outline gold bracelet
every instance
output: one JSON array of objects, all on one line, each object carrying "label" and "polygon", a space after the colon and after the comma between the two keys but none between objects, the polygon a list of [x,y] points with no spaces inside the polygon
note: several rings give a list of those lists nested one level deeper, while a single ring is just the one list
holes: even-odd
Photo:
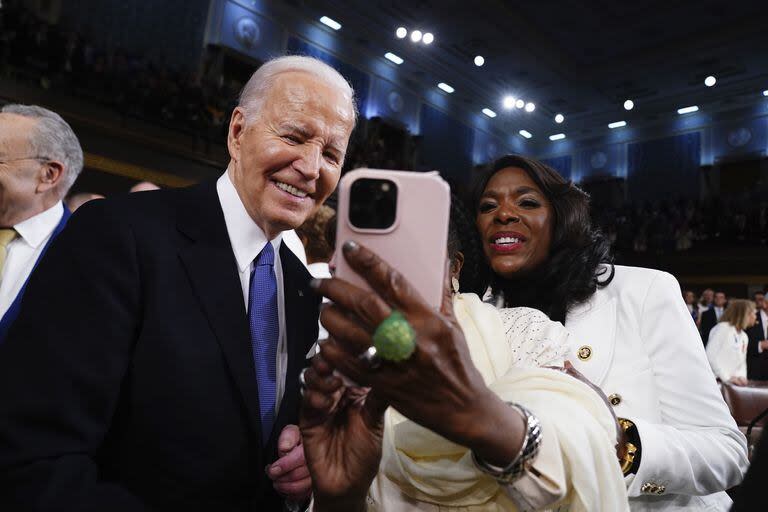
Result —
[{"label": "gold bracelet", "polygon": [[[625,453],[623,458],[620,462],[622,471],[625,476],[631,472],[638,449],[632,442],[625,442]],[[618,422],[625,433],[631,428],[635,427],[634,423],[629,420],[622,418],[618,418]]]}]

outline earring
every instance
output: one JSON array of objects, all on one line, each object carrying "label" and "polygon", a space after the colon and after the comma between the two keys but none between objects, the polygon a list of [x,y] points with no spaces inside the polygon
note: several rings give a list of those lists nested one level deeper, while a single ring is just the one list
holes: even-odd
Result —
[{"label": "earring", "polygon": [[460,283],[459,285],[459,281],[455,276],[451,278],[451,282],[453,293],[458,293],[459,291]]}]

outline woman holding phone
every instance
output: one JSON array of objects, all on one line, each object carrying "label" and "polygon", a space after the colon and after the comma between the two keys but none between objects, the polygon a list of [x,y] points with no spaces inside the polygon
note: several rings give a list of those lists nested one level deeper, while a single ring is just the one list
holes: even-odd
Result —
[{"label": "woman holding phone", "polygon": [[500,158],[477,180],[472,203],[486,259],[492,272],[491,288],[494,300],[499,307],[527,306],[541,310],[552,319],[562,322],[573,335],[568,357],[578,370],[605,392],[638,452],[632,465],[627,468],[626,481],[632,510],[728,510],[731,501],[724,491],[740,482],[748,465],[745,440],[732,419],[710,371],[700,338],[682,299],[677,281],[669,274],[655,270],[611,265],[607,241],[591,226],[588,196],[552,169],[534,160],[515,155]]},{"label": "woman holding phone", "polygon": [[[505,318],[473,293],[456,293],[456,281],[446,282],[441,312],[429,307],[402,276],[366,248],[350,242],[343,247],[347,264],[366,280],[372,290],[364,290],[338,279],[319,281],[316,289],[335,303],[323,311],[323,323],[331,334],[303,377],[306,388],[301,427],[305,451],[313,480],[316,511],[346,510],[407,511],[455,510],[486,511],[543,509],[567,501],[572,510],[627,510],[626,493],[616,458],[616,423],[608,405],[591,387],[560,371],[530,367],[540,362],[554,360],[567,334],[562,327],[524,308]],[[415,352],[400,361],[373,361],[368,355],[372,343],[396,310],[413,332]],[[469,243],[459,243],[455,221],[449,246],[452,275],[466,291],[485,289]],[[347,386],[334,373],[335,369],[370,389]],[[529,342],[549,340],[551,350],[544,351]]]}]

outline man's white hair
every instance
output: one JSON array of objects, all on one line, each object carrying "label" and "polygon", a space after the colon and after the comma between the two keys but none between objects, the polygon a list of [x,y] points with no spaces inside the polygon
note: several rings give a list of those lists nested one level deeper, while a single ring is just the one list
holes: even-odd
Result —
[{"label": "man's white hair", "polygon": [[355,122],[357,118],[357,110],[353,88],[345,78],[331,66],[313,57],[294,55],[275,58],[268,61],[255,71],[244,87],[241,93],[238,106],[242,107],[245,111],[246,117],[250,120],[260,111],[269,90],[279,75],[288,72],[307,72],[342,92],[348,98],[352,106]]},{"label": "man's white hair", "polygon": [[57,188],[60,197],[64,197],[77,178],[83,167],[83,152],[77,137],[68,123],[56,113],[42,107],[33,105],[9,104],[3,107],[0,112],[12,114],[34,119],[36,122],[28,142],[32,153],[30,156],[53,160],[60,162],[64,165],[64,173]]}]

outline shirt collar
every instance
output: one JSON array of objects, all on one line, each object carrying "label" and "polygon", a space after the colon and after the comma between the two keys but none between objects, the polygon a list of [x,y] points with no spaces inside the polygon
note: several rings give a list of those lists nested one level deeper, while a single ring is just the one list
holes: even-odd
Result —
[{"label": "shirt collar", "polygon": [[[228,171],[224,173],[217,181],[217,191],[222,208],[228,233],[235,258],[240,272],[245,272],[267,243],[267,238],[264,232],[252,219],[245,208],[231,180]],[[278,253],[282,238],[281,233],[271,241],[276,254]]]},{"label": "shirt collar", "polygon": [[22,239],[33,248],[38,248],[52,233],[60,221],[63,214],[63,205],[60,200],[52,207],[38,214],[15,225],[14,228]]}]

